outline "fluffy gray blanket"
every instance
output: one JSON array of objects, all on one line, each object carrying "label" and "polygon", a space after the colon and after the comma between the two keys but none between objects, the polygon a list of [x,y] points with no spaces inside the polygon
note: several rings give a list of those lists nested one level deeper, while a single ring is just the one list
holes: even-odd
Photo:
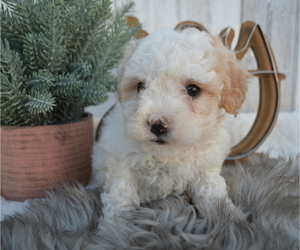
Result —
[{"label": "fluffy gray blanket", "polygon": [[108,224],[101,220],[101,203],[99,199],[100,190],[88,190],[79,185],[65,186],[48,194],[47,199],[34,202],[26,213],[6,218],[2,223],[2,237],[1,241],[2,249],[28,249],[32,250],[39,249],[178,249],[256,249],[281,249],[299,249],[299,159],[286,161],[282,159],[272,160],[262,156],[254,156],[247,162],[224,166],[222,173],[228,185],[229,193],[234,203],[242,209],[247,215],[244,220],[234,220],[222,201],[220,201],[219,206],[210,211],[210,217],[203,218],[195,209],[186,197],[170,196],[162,200],[155,201],[149,204],[144,204],[134,212],[134,219],[125,224],[114,226]]}]

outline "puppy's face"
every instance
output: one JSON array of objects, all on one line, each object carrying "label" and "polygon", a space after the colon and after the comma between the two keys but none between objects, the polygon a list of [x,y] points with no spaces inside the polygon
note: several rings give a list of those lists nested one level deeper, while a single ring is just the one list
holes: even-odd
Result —
[{"label": "puppy's face", "polygon": [[122,70],[119,86],[119,98],[122,105],[126,124],[126,129],[128,137],[140,142],[145,146],[163,149],[173,147],[190,146],[202,140],[208,141],[216,131],[225,112],[236,115],[244,100],[247,87],[247,72],[242,69],[236,60],[235,55],[223,46],[219,39],[213,37],[204,32],[193,29],[187,29],[181,32],[175,31],[162,31],[154,33],[140,41],[128,54]]}]

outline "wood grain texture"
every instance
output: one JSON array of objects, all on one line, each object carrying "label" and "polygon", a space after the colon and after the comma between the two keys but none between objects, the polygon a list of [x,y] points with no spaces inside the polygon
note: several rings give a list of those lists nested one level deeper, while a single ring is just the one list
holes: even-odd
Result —
[{"label": "wood grain texture", "polygon": [[299,0],[293,0],[286,1],[276,0],[271,1],[267,0],[255,0],[251,1],[247,0],[242,0],[242,22],[249,20],[253,20],[259,24],[270,42],[274,52],[279,70],[283,72],[287,75],[286,79],[282,81],[281,94],[282,94],[281,105],[281,111],[291,111],[296,109],[296,91],[298,83],[297,79],[299,72],[297,72],[297,67],[299,55],[299,46],[298,42],[299,36]]}]

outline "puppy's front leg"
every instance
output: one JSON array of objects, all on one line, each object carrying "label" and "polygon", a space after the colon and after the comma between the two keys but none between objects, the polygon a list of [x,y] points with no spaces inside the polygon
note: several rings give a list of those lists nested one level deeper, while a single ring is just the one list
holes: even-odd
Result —
[{"label": "puppy's front leg", "polygon": [[219,202],[224,198],[228,206],[229,210],[234,211],[239,210],[232,202],[228,195],[224,178],[220,174],[220,168],[212,168],[202,171],[192,182],[190,188],[190,194],[193,201],[200,213],[205,216],[208,213],[216,206],[218,206]]},{"label": "puppy's front leg", "polygon": [[104,186],[104,189],[101,195],[101,199],[103,206],[102,210],[103,214],[104,220],[110,223],[114,224],[118,221],[125,223],[126,212],[134,211],[137,206],[139,206],[140,202],[135,185],[130,180],[125,178],[120,177],[109,180]]}]

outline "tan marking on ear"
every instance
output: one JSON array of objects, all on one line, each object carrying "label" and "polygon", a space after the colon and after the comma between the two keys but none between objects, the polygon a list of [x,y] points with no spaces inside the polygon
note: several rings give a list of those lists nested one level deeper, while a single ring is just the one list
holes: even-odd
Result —
[{"label": "tan marking on ear", "polygon": [[248,80],[250,76],[247,70],[244,69],[236,58],[235,53],[226,48],[222,43],[220,39],[213,37],[216,54],[218,63],[215,69],[218,76],[223,85],[223,89],[221,93],[221,101],[219,105],[220,107],[224,108],[227,113],[237,116],[238,112],[241,108],[245,100],[248,86]]}]

